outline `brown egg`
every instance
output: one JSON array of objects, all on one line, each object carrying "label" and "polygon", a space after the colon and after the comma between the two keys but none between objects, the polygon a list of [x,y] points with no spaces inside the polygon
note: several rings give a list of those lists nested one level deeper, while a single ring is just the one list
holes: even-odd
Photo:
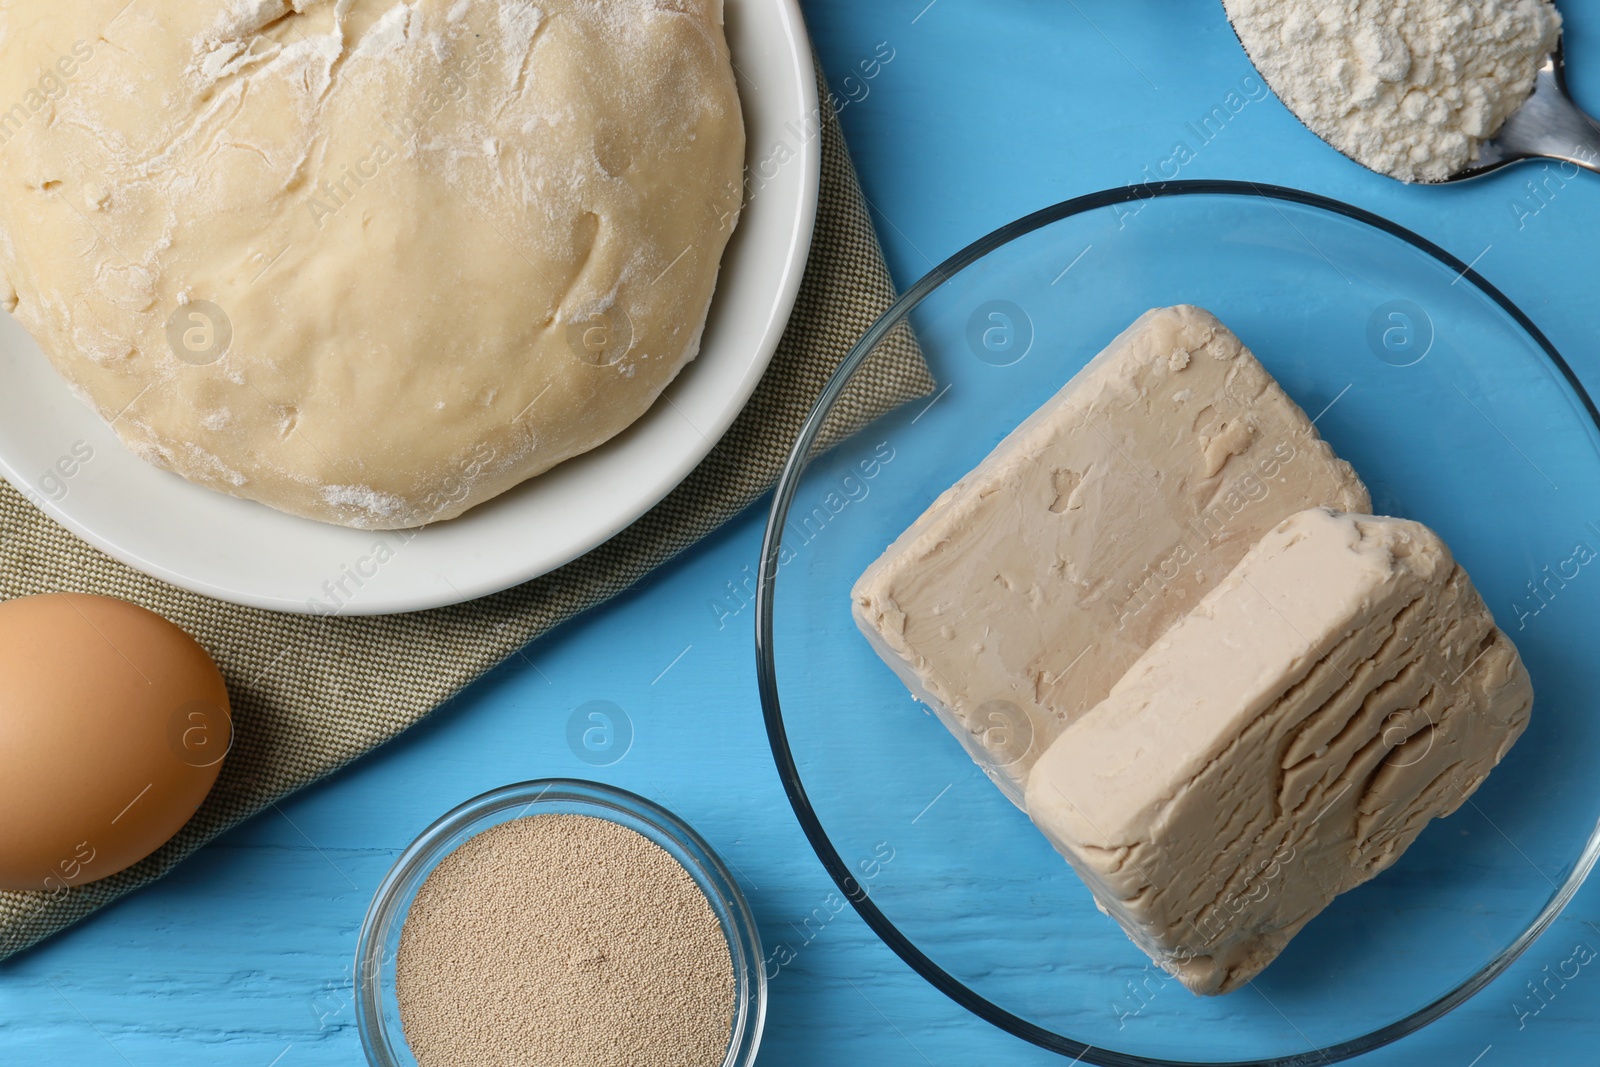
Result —
[{"label": "brown egg", "polygon": [[177,626],[139,606],[112,598],[73,593],[32,596],[0,603],[0,889],[56,891],[108,877],[143,859],[171,838],[192,816],[214,784],[232,739],[228,697],[222,676],[205,650]]}]

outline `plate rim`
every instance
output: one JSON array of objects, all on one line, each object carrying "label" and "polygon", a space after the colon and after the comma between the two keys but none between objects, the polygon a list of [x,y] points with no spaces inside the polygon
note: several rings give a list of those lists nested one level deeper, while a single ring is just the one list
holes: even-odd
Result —
[{"label": "plate rim", "polygon": [[1566,359],[1518,305],[1465,262],[1420,234],[1359,206],[1316,193],[1285,186],[1229,179],[1177,179],[1105,189],[1058,202],[996,229],[958,251],[924,275],[867,329],[829,380],[801,427],[773,493],[761,546],[754,619],[757,683],[768,741],[784,791],[805,836],[833,882],[874,934],[919,976],[962,1007],[1000,1029],[1041,1048],[1095,1067],[1302,1067],[1306,1064],[1341,1062],[1386,1046],[1432,1023],[1472,997],[1510,967],[1560,915],[1600,859],[1600,820],[1595,824],[1580,855],[1527,928],[1488,963],[1432,1001],[1385,1026],[1325,1048],[1284,1056],[1232,1061],[1195,1061],[1143,1056],[1079,1042],[1046,1029],[979,995],[921,951],[873,902],[833,844],[810,801],[789,743],[778,691],[773,630],[775,588],[788,515],[824,419],[861,363],[926,297],[962,271],[1004,245],[1066,218],[1128,202],[1194,195],[1222,195],[1311,206],[1365,224],[1401,240],[1453,270],[1514,320],[1565,379],[1596,431],[1600,433],[1600,410]]},{"label": "plate rim", "polygon": [[[771,297],[771,313],[758,338],[747,348],[755,354],[737,376],[725,375],[730,385],[725,400],[706,423],[691,422],[691,441],[645,490],[632,495],[627,508],[531,564],[497,569],[467,581],[454,574],[425,587],[414,582],[392,590],[379,583],[366,587],[360,596],[325,610],[290,589],[252,585],[245,577],[249,568],[237,567],[225,574],[190,574],[178,559],[152,554],[120,538],[102,522],[89,521],[39,494],[13,457],[0,450],[0,475],[46,516],[98,550],[146,576],[219,602],[287,615],[365,617],[390,615],[454,606],[501,592],[551,573],[598,548],[660,504],[707,458],[745,408],[770,366],[792,316],[810,259],[821,189],[821,138],[803,137],[795,150],[800,184],[788,206],[798,208],[783,226],[786,250]],[[815,53],[798,0],[723,0],[723,27],[736,3],[739,17],[772,21],[787,44],[786,55],[803,107],[821,110]],[[703,347],[629,429],[666,417],[676,406],[672,397],[704,354]],[[741,166],[741,181],[749,177],[752,143]],[[747,130],[750,124],[749,94],[741,91]],[[185,481],[179,491],[215,492]],[[418,531],[357,531],[379,537]],[[738,70],[738,54],[733,55],[735,80],[750,80]],[[720,277],[708,314],[725,288]],[[609,441],[573,459],[581,459],[603,449]],[[719,265],[719,276],[728,266],[726,249]],[[296,522],[331,525],[292,515]]]}]

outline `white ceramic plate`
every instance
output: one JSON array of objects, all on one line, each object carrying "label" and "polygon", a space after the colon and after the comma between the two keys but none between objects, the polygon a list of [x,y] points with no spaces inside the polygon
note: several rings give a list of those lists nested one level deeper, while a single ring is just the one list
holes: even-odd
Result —
[{"label": "white ceramic plate", "polygon": [[437,607],[489,594],[551,571],[602,543],[654,506],[702,460],[741,410],[768,364],[791,312],[809,250],[819,187],[818,98],[811,49],[796,0],[727,0],[727,27],[747,124],[748,205],[726,253],[700,353],[641,420],[615,439],[450,522],[408,532],[355,531],[302,519],[204,489],[144,463],[122,447],[110,428],[70,393],[26,332],[8,315],[0,320],[0,474],[66,527],[138,570],[209,597],[276,610],[305,613],[381,614]]}]

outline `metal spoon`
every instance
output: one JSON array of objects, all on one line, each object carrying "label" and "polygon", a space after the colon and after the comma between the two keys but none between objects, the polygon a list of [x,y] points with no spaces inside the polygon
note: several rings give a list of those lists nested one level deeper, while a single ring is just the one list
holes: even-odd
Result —
[{"label": "metal spoon", "polygon": [[[1480,177],[1516,161],[1534,158],[1553,158],[1600,173],[1600,125],[1574,103],[1567,86],[1562,38],[1558,38],[1556,46],[1539,67],[1533,92],[1523,104],[1507,118],[1495,136],[1481,145],[1478,157],[1453,174],[1432,184],[1440,184]],[[1229,19],[1248,59],[1250,51]],[[1310,131],[1336,149],[1318,130]]]},{"label": "metal spoon", "polygon": [[1532,158],[1558,159],[1600,173],[1600,126],[1573,101],[1568,90],[1562,45],[1560,41],[1539,69],[1533,93],[1505,122],[1493,138],[1483,144],[1477,159],[1442,181],[1453,182],[1479,177],[1516,161]]}]

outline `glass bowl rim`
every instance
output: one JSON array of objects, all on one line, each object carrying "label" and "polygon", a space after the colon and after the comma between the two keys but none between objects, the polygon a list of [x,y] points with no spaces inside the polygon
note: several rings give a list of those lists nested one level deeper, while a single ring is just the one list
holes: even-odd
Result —
[{"label": "glass bowl rim", "polygon": [[545,778],[503,785],[465,801],[436,819],[401,852],[373,896],[359,932],[353,976],[357,1028],[366,1060],[373,1067],[397,1067],[404,1062],[396,1056],[381,1002],[383,988],[380,932],[398,920],[402,923],[400,895],[417,884],[454,848],[446,845],[453,836],[480,823],[479,834],[494,825],[483,821],[518,803],[526,806],[514,819],[539,814],[538,808],[558,803],[575,804],[586,810],[575,812],[627,825],[607,816],[606,812],[619,812],[646,825],[648,832],[629,826],[658,845],[665,841],[677,845],[682,855],[674,855],[703,888],[708,883],[722,900],[707,899],[714,911],[726,911],[730,921],[721,922],[733,965],[736,1009],[728,1054],[721,1067],[747,1067],[754,1063],[764,1029],[769,989],[758,925],[740,885],[718,853],[683,819],[655,802],[625,789],[589,780],[565,778]]},{"label": "glass bowl rim", "polygon": [[1198,195],[1228,196],[1306,206],[1359,222],[1402,241],[1454,271],[1513,320],[1559,372],[1599,431],[1600,409],[1550,340],[1515,303],[1466,263],[1428,239],[1371,211],[1320,194],[1278,185],[1224,179],[1179,179],[1100,190],[1054,204],[992,231],[949,257],[910,287],[863,334],[829,380],[800,429],[776,485],[762,542],[755,603],[755,645],[758,687],[771,750],[787,796],[806,837],[835,884],[877,937],[926,981],[962,1007],[1000,1029],[1037,1046],[1095,1067],[1300,1067],[1344,1061],[1388,1045],[1445,1016],[1504,972],[1559,916],[1600,858],[1600,817],[1570,871],[1526,929],[1490,961],[1437,998],[1396,1021],[1325,1048],[1283,1056],[1233,1061],[1165,1059],[1122,1052],[1070,1039],[1015,1014],[970,989],[926,955],[872,901],[832,843],[807,795],[783,722],[774,657],[774,598],[785,525],[799,484],[811,462],[811,450],[840,394],[868,355],[931,294],[968,267],[1009,243],[1067,218],[1129,202]]}]

